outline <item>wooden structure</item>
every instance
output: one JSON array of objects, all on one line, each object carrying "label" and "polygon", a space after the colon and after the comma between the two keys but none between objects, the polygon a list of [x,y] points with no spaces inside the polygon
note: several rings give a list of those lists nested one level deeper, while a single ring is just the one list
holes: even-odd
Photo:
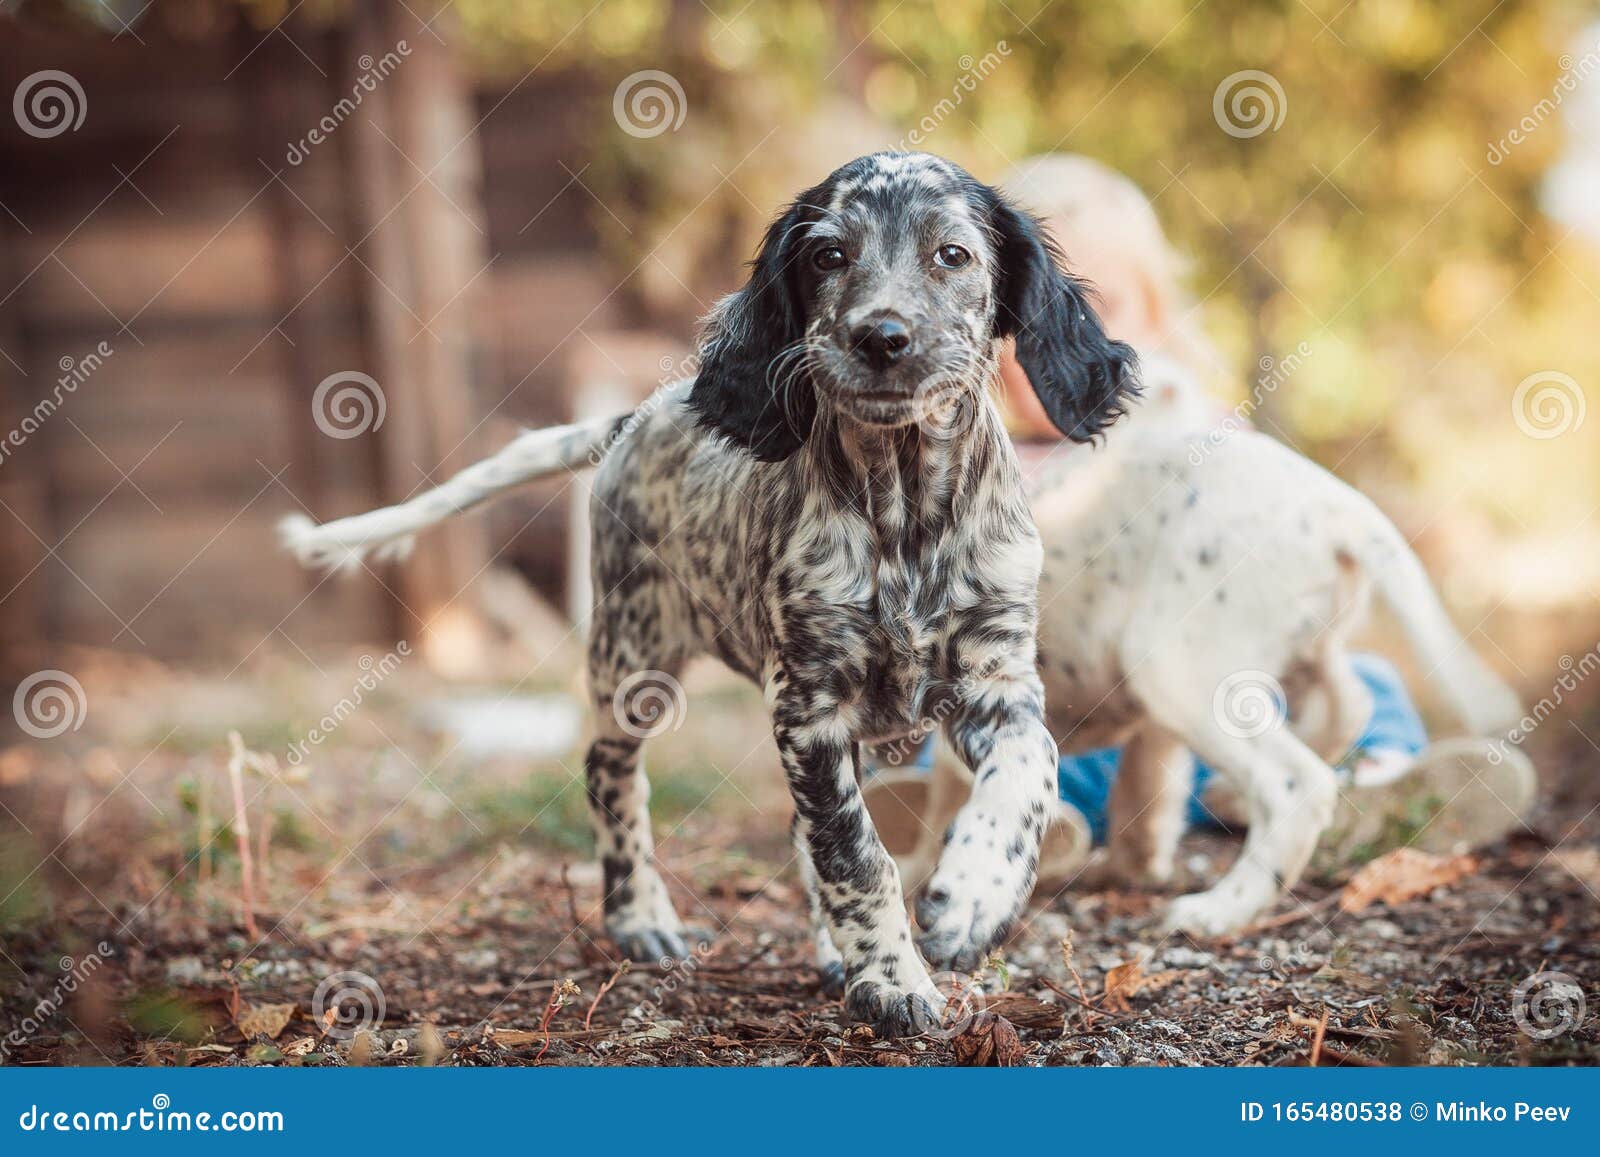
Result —
[{"label": "wooden structure", "polygon": [[[136,648],[166,655],[242,655],[280,630],[301,645],[417,634],[445,668],[470,671],[477,642],[471,583],[493,556],[514,558],[554,595],[563,581],[564,504],[551,488],[487,522],[464,520],[422,543],[412,561],[374,581],[317,581],[275,550],[274,522],[295,509],[326,518],[402,497],[470,460],[514,423],[562,418],[570,348],[626,323],[588,221],[592,206],[572,177],[585,163],[574,94],[587,82],[571,74],[535,74],[514,87],[474,89],[438,31],[398,4],[358,0],[343,23],[254,30],[230,12],[228,26],[175,30],[159,2],[134,39],[5,26],[0,39],[0,91],[9,97],[45,68],[78,81],[86,108],[79,127],[44,137],[5,117],[0,136],[0,440],[36,411],[45,415],[0,464],[0,655],[33,638]],[[380,390],[383,420],[350,437],[327,407],[357,373]],[[64,374],[82,377],[46,411]]]}]

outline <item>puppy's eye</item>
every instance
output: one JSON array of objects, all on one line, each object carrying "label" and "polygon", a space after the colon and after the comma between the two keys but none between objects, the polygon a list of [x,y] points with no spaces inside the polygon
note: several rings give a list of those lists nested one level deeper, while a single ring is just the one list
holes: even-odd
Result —
[{"label": "puppy's eye", "polygon": [[836,246],[829,246],[816,250],[812,258],[813,264],[818,270],[831,271],[843,267],[846,263],[846,258],[842,249]]},{"label": "puppy's eye", "polygon": [[957,269],[967,264],[971,259],[970,253],[959,245],[947,244],[940,247],[935,254],[935,262],[942,267],[949,269]]}]

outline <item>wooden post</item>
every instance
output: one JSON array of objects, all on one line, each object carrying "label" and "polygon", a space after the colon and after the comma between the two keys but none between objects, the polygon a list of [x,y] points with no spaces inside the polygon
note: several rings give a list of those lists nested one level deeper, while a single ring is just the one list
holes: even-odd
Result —
[{"label": "wooden post", "polygon": [[[0,509],[0,717],[10,724],[12,695],[19,681],[30,672],[49,612],[46,602],[49,566],[39,566],[46,552],[34,535],[49,536],[42,484],[46,474],[39,467],[42,445],[35,445],[30,455],[26,448],[8,444],[0,448],[0,498],[6,509]],[[22,366],[32,375],[55,366],[28,355],[17,316],[17,294],[0,312],[0,378],[0,439],[9,439],[12,431],[20,431],[23,417],[32,409],[34,397],[49,394],[48,385],[24,383]],[[7,228],[0,231],[0,282],[9,288],[19,283],[15,244]]]},{"label": "wooden post", "polygon": [[[438,481],[475,459],[477,408],[471,390],[473,334],[470,325],[475,284],[490,259],[479,207],[479,174],[471,92],[451,51],[400,6],[365,0],[357,5],[346,43],[344,93],[386,60],[396,61],[365,97],[358,114],[340,133],[348,135],[356,226],[360,231],[361,284],[372,373],[385,394],[386,418],[380,429],[382,498],[397,502]],[[403,604],[425,659],[446,674],[467,676],[483,669],[489,639],[471,587],[489,560],[486,527],[478,520],[462,518],[424,535],[399,577]]]}]

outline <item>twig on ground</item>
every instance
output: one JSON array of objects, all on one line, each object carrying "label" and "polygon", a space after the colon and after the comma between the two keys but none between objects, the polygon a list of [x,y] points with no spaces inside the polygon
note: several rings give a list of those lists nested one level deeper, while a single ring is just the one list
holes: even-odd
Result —
[{"label": "twig on ground", "polygon": [[631,962],[624,959],[615,969],[610,977],[600,985],[594,999],[591,1003],[584,1018],[583,1026],[586,1031],[590,1028],[591,1020],[597,1007],[601,1000],[616,983],[630,968]]},{"label": "twig on ground", "polygon": [[[1073,978],[1079,990],[1079,996],[1075,999],[1086,1010],[1085,1019],[1085,1028],[1093,1027],[1094,1019],[1101,1011],[1090,1001],[1083,981],[1074,964],[1074,944],[1070,929],[1060,942],[1060,951],[1063,963],[1066,969]],[[1058,995],[1071,996],[1045,981]]]},{"label": "twig on ground", "polygon": [[254,871],[248,820],[243,788],[243,772],[249,755],[238,732],[230,731],[228,737],[231,749],[228,770],[234,805],[233,825],[240,863],[242,899],[244,907],[245,929],[251,939],[260,939],[255,920]]},{"label": "twig on ground", "polygon": [[1253,936],[1261,932],[1283,927],[1317,915],[1321,912],[1337,904],[1340,895],[1337,891],[1309,904],[1303,902],[1294,910],[1256,922],[1231,935],[1231,939],[1238,940]]}]

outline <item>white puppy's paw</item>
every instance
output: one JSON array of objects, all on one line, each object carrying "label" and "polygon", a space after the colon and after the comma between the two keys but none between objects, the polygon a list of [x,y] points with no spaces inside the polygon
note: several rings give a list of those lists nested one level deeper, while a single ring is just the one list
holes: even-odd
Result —
[{"label": "white puppy's paw", "polygon": [[1221,896],[1214,890],[1177,897],[1169,904],[1162,924],[1166,931],[1182,931],[1198,936],[1220,936],[1235,931],[1246,924],[1256,911],[1254,906],[1241,904],[1236,897]]}]

